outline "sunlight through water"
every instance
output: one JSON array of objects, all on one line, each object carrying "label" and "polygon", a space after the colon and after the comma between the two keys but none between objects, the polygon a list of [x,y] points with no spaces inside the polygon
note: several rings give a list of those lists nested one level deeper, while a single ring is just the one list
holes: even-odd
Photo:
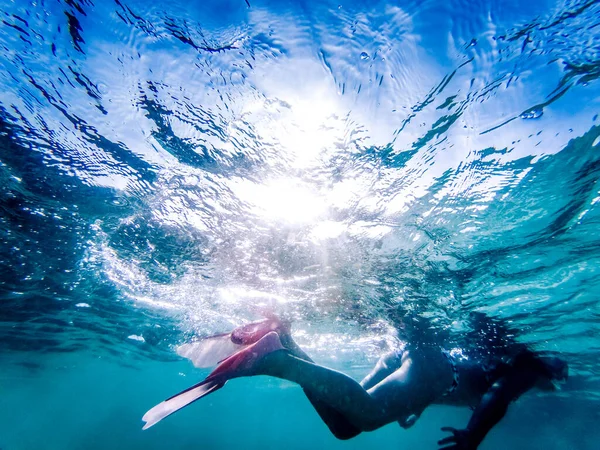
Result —
[{"label": "sunlight through water", "polygon": [[[319,362],[357,375],[374,363],[381,354],[426,334],[461,356],[486,347],[479,326],[506,330],[502,343],[521,343],[568,359],[573,382],[560,392],[560,401],[576,403],[561,430],[542,429],[548,448],[596,448],[598,432],[585,431],[600,396],[600,304],[596,295],[600,286],[600,2],[590,0],[311,1],[229,0],[176,1],[0,0],[0,279],[0,329],[6,381],[27,389],[27,380],[48,377],[65,388],[55,395],[68,398],[78,355],[85,355],[89,380],[104,370],[132,370],[140,380],[148,369],[159,381],[138,381],[145,392],[198,375],[175,352],[183,344],[275,313],[291,321],[295,339]],[[43,448],[45,434],[55,436],[47,448],[86,448],[88,439],[67,443],[69,426],[54,434],[48,417],[37,436],[24,429],[38,429],[35,420],[18,422],[6,411],[0,435],[0,449]],[[198,431],[207,449],[245,445],[229,433],[209,433],[201,421]],[[63,405],[63,414],[92,439],[102,427]],[[145,399],[133,398],[136,386],[122,382],[111,395],[145,409]],[[173,425],[163,443],[181,438],[182,448],[196,448],[198,442]],[[100,407],[119,440],[138,424],[122,424]],[[360,441],[345,448],[399,446],[390,433],[380,441]],[[122,448],[159,448],[150,438],[129,437]],[[25,409],[16,388],[5,388],[11,403]],[[15,412],[14,417],[42,417],[34,408]],[[88,389],[98,405],[108,394]],[[575,435],[583,435],[580,446],[568,447]],[[318,445],[298,438],[298,449]],[[548,424],[558,421],[548,405]],[[500,438],[487,448],[505,448]],[[528,440],[514,436],[515,449]],[[267,449],[276,443],[254,438]],[[114,440],[93,448],[115,448]],[[485,324],[474,325],[474,318],[487,317]],[[507,429],[524,427],[515,420]]]}]

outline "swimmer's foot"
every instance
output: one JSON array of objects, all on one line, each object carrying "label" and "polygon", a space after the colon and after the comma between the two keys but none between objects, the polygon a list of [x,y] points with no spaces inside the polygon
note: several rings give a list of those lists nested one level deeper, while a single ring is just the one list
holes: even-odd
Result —
[{"label": "swimmer's foot", "polygon": [[282,320],[272,314],[267,319],[241,326],[228,333],[206,337],[196,341],[183,344],[177,348],[177,353],[181,356],[190,359],[196,367],[201,368],[214,367],[229,357],[250,345],[255,343],[268,333],[274,331],[278,334],[282,342],[285,347],[293,347],[291,335],[291,326],[290,322]]},{"label": "swimmer's foot", "polygon": [[216,382],[223,383],[230,379],[239,377],[257,375],[260,363],[267,355],[280,350],[286,350],[281,343],[279,336],[276,331],[270,331],[253,344],[223,360],[217,367],[205,380],[205,382]]}]

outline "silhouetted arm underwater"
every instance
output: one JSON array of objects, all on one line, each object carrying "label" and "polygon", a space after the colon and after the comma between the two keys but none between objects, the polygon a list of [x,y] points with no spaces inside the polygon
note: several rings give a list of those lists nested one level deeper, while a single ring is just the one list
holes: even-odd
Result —
[{"label": "silhouetted arm underwater", "polygon": [[453,434],[437,442],[443,450],[475,450],[488,433],[506,414],[509,404],[536,385],[539,375],[532,371],[526,370],[514,370],[513,372],[497,380],[483,396],[473,413],[465,429],[459,430],[449,427],[442,428],[442,430]]}]

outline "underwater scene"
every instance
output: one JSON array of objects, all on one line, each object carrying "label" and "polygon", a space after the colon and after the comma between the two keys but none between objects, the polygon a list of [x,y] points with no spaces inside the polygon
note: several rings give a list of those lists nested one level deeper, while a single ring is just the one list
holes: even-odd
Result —
[{"label": "underwater scene", "polygon": [[[475,449],[599,449],[600,437],[600,2],[593,0],[160,0],[0,0],[0,449]],[[154,405],[206,379],[211,394],[142,431]],[[213,355],[205,365],[196,352],[215,336],[226,341],[230,351]],[[235,341],[235,331],[257,322],[278,324],[248,341]],[[376,366],[392,374],[368,391],[356,384]],[[467,375],[476,371],[486,378],[475,402],[459,402],[458,397],[478,384]],[[332,433],[327,411],[356,433],[346,438]],[[560,382],[539,361],[562,361]],[[399,355],[397,367],[377,362],[389,353]],[[490,360],[507,368],[500,375],[487,369]],[[460,433],[484,428],[478,440]],[[407,414],[390,413],[391,404]]]}]

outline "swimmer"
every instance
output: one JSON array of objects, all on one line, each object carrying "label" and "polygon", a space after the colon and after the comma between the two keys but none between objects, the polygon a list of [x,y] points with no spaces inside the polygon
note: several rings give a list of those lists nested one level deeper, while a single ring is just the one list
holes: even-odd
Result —
[{"label": "swimmer", "polygon": [[227,357],[200,383],[155,406],[144,415],[145,429],[185,406],[223,387],[226,382],[234,378],[259,375],[271,376],[295,382],[302,387],[307,397],[333,434],[340,439],[349,439],[365,431],[372,431],[394,422],[405,428],[412,426],[426,408],[433,404],[472,407],[473,413],[465,429],[441,428],[450,435],[437,442],[443,450],[459,450],[476,449],[488,433],[504,416],[510,403],[531,389],[554,390],[556,382],[565,381],[568,373],[567,363],[558,358],[539,355],[524,349],[509,359],[489,362],[457,357],[452,353],[433,346],[407,346],[404,350],[391,352],[381,357],[375,367],[360,383],[340,372],[316,364],[292,339],[289,323],[274,317],[240,327],[228,334],[217,336],[200,345],[196,355],[188,348],[188,357],[194,360],[205,359],[206,349],[230,352],[235,352]]}]

